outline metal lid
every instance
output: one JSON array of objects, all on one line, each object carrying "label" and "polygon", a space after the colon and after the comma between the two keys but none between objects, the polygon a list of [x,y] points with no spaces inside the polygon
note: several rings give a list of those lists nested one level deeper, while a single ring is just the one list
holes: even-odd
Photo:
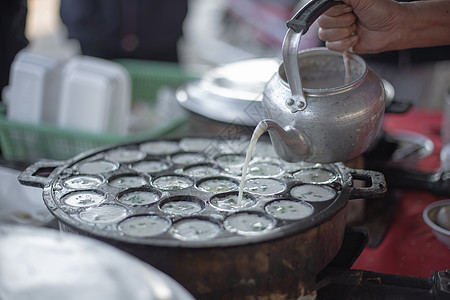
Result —
[{"label": "metal lid", "polygon": [[180,299],[187,300],[194,299],[181,285],[163,273],[131,256],[108,245],[92,239],[37,227],[31,227],[7,225],[0,225],[0,294],[2,299],[44,299],[49,300],[70,299],[108,299],[112,300],[119,299],[141,300],[160,299]]},{"label": "metal lid", "polygon": [[264,113],[261,100],[265,85],[277,71],[282,59],[272,58],[258,58],[260,59],[245,60],[229,64],[213,69],[205,74],[200,80],[192,81],[182,86],[177,90],[176,95],[177,100],[184,108],[213,120],[241,125],[254,126],[264,117]]}]

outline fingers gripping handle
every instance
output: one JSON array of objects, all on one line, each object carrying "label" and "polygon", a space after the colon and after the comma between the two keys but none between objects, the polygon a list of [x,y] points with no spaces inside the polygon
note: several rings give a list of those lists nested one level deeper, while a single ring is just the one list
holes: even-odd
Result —
[{"label": "fingers gripping handle", "polygon": [[310,27],[318,17],[331,7],[343,3],[342,1],[326,0],[311,0],[302,7],[287,23],[287,27],[291,29],[297,33],[303,32],[303,34],[307,32]]}]

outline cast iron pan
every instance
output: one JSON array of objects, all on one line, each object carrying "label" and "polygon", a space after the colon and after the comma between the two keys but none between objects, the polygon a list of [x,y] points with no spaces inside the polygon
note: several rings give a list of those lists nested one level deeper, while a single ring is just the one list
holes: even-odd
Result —
[{"label": "cast iron pan", "polygon": [[[287,163],[277,158],[270,143],[261,139],[256,146],[251,165],[263,173],[250,175],[246,178],[255,184],[246,188],[245,195],[254,202],[242,209],[220,209],[213,199],[217,196],[236,195],[240,181],[242,164],[249,141],[245,137],[230,139],[194,137],[172,139],[157,139],[116,145],[91,150],[66,161],[40,161],[28,167],[19,177],[21,184],[43,188],[43,199],[48,208],[64,228],[92,236],[126,242],[159,246],[200,248],[205,247],[228,246],[259,242],[287,236],[307,230],[331,218],[346,205],[348,200],[358,198],[379,198],[387,192],[383,175],[378,172],[347,168],[341,163],[329,164]],[[313,209],[308,216],[294,220],[269,212],[271,203],[283,199],[290,201],[285,203],[304,205]],[[204,180],[225,180],[232,185],[229,191],[221,186],[214,190],[201,190]],[[235,228],[232,221],[239,213],[244,215],[237,219],[254,219],[251,230]],[[139,226],[154,226],[164,227],[156,230],[157,234],[148,235],[139,231]],[[200,166],[208,166],[213,174],[192,174],[187,171]],[[189,231],[189,226],[176,227],[184,222],[210,227],[211,232],[204,232],[197,227]],[[167,210],[173,203],[187,205],[185,212]],[[353,179],[365,180],[367,187],[353,187]],[[306,192],[293,196],[290,191],[295,187]],[[263,174],[266,163],[275,169]],[[145,169],[146,164],[156,164],[159,168]],[[273,191],[267,182],[272,180],[276,183]],[[271,206],[276,209],[289,209],[282,206]],[[192,236],[192,230],[198,230],[198,236]]]}]

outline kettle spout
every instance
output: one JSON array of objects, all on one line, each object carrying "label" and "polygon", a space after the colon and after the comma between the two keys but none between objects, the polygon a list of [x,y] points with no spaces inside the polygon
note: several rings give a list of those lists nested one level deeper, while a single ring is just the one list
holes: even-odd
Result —
[{"label": "kettle spout", "polygon": [[274,147],[275,151],[280,158],[288,162],[292,162],[307,161],[311,150],[309,140],[296,129],[289,127],[283,128],[273,120],[265,119],[260,122],[266,124],[267,130],[269,133],[273,147]]}]

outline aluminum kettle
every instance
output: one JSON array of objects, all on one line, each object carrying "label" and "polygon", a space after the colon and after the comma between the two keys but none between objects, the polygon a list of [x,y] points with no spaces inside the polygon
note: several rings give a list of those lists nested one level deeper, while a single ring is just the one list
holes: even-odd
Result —
[{"label": "aluminum kettle", "polygon": [[344,82],[345,71],[342,53],[329,50],[325,48],[313,48],[298,52],[298,47],[301,37],[318,16],[332,6],[342,2],[321,0],[307,2],[288,23],[288,29],[282,47],[283,61],[278,70],[269,81],[265,87],[262,101],[267,119],[262,121],[267,127],[274,148],[279,157],[289,162],[304,161],[308,162],[329,163],[349,160],[362,154],[372,144],[380,128],[385,108],[385,93],[382,81],[360,56],[349,54],[350,66],[350,77],[348,82]]}]

